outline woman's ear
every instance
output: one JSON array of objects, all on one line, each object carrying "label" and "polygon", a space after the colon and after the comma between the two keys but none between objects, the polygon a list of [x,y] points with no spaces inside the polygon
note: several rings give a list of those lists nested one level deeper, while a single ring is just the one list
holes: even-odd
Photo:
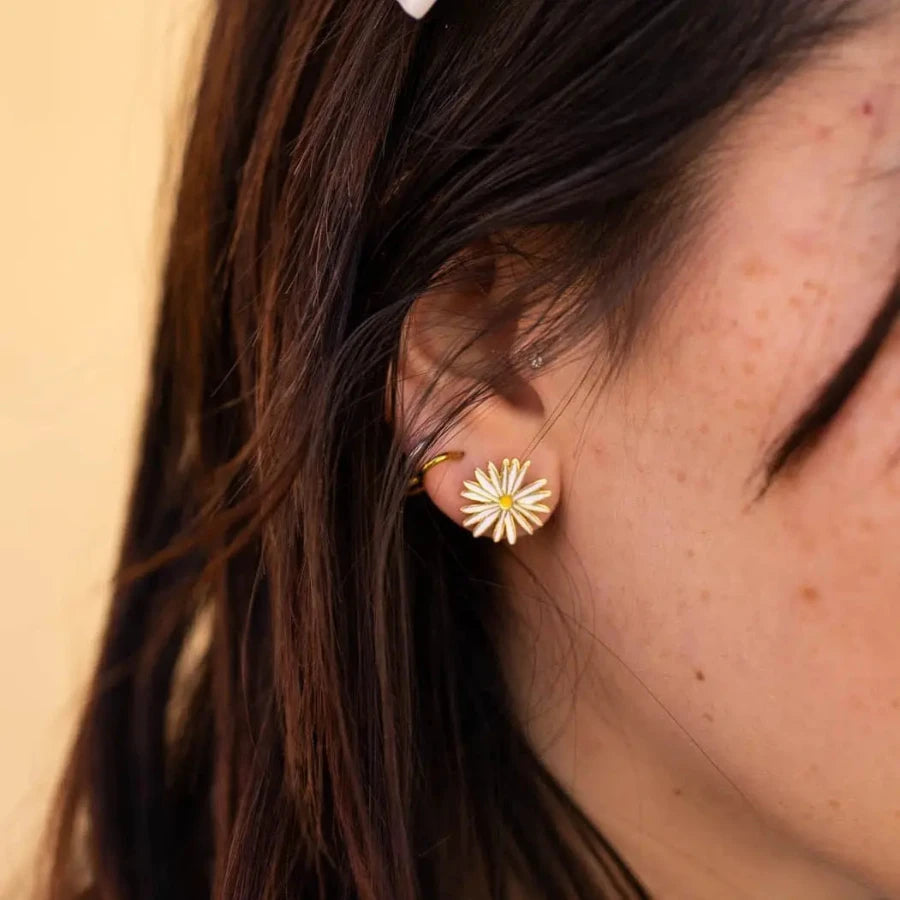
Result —
[{"label": "woman's ear", "polygon": [[[393,424],[406,454],[436,433],[445,432],[439,444],[430,446],[430,456],[456,450],[456,456],[426,470],[422,485],[430,500],[452,520],[488,537],[510,539],[510,519],[520,532],[534,530],[549,516],[559,499],[560,458],[551,436],[546,434],[546,406],[541,391],[544,371],[533,355],[531,365],[516,364],[523,325],[504,302],[512,287],[512,268],[482,248],[440,272],[430,289],[415,301],[404,322],[398,360],[396,410]],[[515,460],[530,463],[521,477],[502,478],[504,459],[517,476]],[[524,504],[529,498],[541,508],[527,512],[505,492],[516,487]],[[444,427],[451,415],[462,409],[450,431]],[[544,478],[546,482],[527,493],[529,486]],[[494,517],[490,504],[495,501],[500,512]],[[514,511],[501,515],[505,507]]]}]

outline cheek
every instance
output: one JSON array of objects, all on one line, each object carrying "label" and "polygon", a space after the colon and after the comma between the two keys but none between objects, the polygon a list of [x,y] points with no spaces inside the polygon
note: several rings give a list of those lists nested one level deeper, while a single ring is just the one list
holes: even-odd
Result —
[{"label": "cheek", "polygon": [[[752,148],[686,263],[660,302],[650,339],[620,381],[606,389],[589,422],[578,421],[571,443],[579,449],[564,480],[580,487],[560,508],[564,532],[574,551],[571,571],[587,573],[586,601],[579,614],[601,640],[704,751],[703,766],[713,759],[769,814],[866,820],[883,826],[874,843],[896,841],[898,820],[885,821],[885,796],[900,796],[900,615],[900,552],[900,331],[882,349],[871,372],[801,467],[777,481],[757,503],[766,452],[803,409],[864,332],[897,271],[900,228],[900,177],[859,180],[860,159],[874,159],[869,110],[849,88],[845,104],[823,89],[821,110],[806,98],[786,112],[804,111],[802,123],[770,121],[743,142]],[[779,146],[761,147],[760,134],[773,135]]]},{"label": "cheek", "polygon": [[[842,277],[854,286],[846,299],[819,288],[824,273],[781,243],[765,255],[759,245],[754,267],[736,265],[725,280],[732,288],[697,292],[661,324],[661,352],[653,365],[633,374],[620,399],[625,424],[618,438],[601,442],[621,477],[604,486],[604,497],[615,499],[615,516],[607,524],[626,523],[628,533],[605,563],[617,574],[619,594],[639,598],[639,611],[618,624],[633,637],[625,651],[644,646],[648,666],[664,660],[670,676],[696,688],[696,670],[705,672],[706,695],[691,692],[692,714],[702,729],[727,712],[729,701],[785,725],[809,721],[809,734],[820,739],[846,715],[866,732],[865,717],[888,711],[900,684],[900,554],[895,551],[900,522],[900,328],[885,345],[868,376],[798,471],[778,479],[760,501],[754,503],[766,450],[811,399],[814,388],[830,374],[864,330],[888,283],[890,267],[867,285],[859,272],[843,271]],[[821,293],[816,303],[802,292],[804,285]]]},{"label": "cheek", "polygon": [[[775,228],[772,235],[741,238],[700,259],[655,328],[653,348],[605,396],[592,421],[579,463],[581,495],[565,504],[565,530],[600,594],[591,624],[716,758],[732,761],[748,791],[778,795],[778,802],[806,803],[851,783],[863,802],[877,802],[870,777],[895,778],[884,766],[884,746],[900,749],[900,715],[892,705],[900,693],[900,641],[896,605],[900,595],[900,556],[894,549],[900,529],[900,464],[889,465],[900,445],[900,341],[886,344],[868,377],[800,471],[778,481],[754,504],[766,450],[803,408],[865,330],[893,275],[893,261],[883,252],[879,271],[858,261],[839,267],[824,254],[799,249]],[[812,775],[809,762],[822,755],[823,735],[848,735]],[[870,244],[887,239],[873,223],[859,220],[855,240]],[[766,783],[774,753],[790,778],[776,785]],[[816,241],[838,241],[820,229]]]},{"label": "cheek", "polygon": [[606,396],[585,451],[594,465],[586,484],[590,502],[568,504],[567,529],[600,594],[602,636],[712,758],[722,763],[744,791],[775,815],[791,809],[822,819],[859,812],[878,822],[886,789],[900,794],[900,779],[892,762],[900,751],[900,553],[896,553],[900,514],[900,328],[885,344],[868,376],[805,463],[792,476],[778,479],[759,502],[753,503],[763,451],[810,399],[810,387],[828,375],[866,325],[888,282],[868,287],[865,302],[792,303],[795,283],[820,283],[821,274],[770,253],[771,270],[728,279],[735,289],[700,289],[659,324],[659,351],[652,364],[636,368]]},{"label": "cheek", "polygon": [[778,547],[772,558],[772,579],[788,602],[783,613],[794,617],[805,633],[812,632],[816,641],[809,654],[824,646],[831,651],[834,664],[831,671],[871,673],[874,685],[900,684],[900,554],[896,553],[900,522],[900,326],[895,328],[867,376],[813,452],[792,476],[778,480],[767,499],[750,515],[751,539],[760,547]]}]

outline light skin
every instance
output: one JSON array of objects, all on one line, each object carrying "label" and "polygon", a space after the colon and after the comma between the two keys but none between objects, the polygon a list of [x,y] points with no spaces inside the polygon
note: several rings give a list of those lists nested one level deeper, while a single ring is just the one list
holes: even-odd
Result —
[{"label": "light skin", "polygon": [[[554,491],[546,527],[496,551],[517,619],[504,638],[509,679],[524,725],[540,756],[658,898],[900,898],[900,327],[895,325],[864,379],[809,454],[756,500],[765,453],[807,405],[866,330],[900,269],[900,16],[894,15],[793,76],[725,129],[709,165],[717,166],[708,206],[657,302],[651,330],[618,379],[591,393],[577,386],[587,364],[583,353],[547,362],[530,376],[532,403],[495,395],[466,414],[451,442],[465,457],[434,468],[424,482],[432,503],[461,524],[461,483],[489,459],[530,457],[532,477],[547,477]],[[402,406],[413,405],[448,334],[423,315],[411,318],[404,369]],[[431,311],[490,303],[491,296],[461,289],[428,299]],[[436,402],[465,378],[452,372],[442,379]]]}]

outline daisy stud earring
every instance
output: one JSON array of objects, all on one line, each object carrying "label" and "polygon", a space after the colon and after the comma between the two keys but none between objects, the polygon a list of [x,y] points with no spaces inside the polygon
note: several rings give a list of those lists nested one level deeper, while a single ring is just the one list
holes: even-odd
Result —
[{"label": "daisy stud earring", "polygon": [[545,488],[548,479],[543,478],[524,484],[531,461],[520,462],[518,458],[504,458],[499,469],[493,461],[487,463],[487,473],[480,468],[475,468],[474,481],[465,481],[461,496],[473,503],[460,508],[467,517],[462,524],[478,537],[492,529],[491,536],[496,543],[505,538],[510,545],[515,544],[517,537],[517,529],[521,528],[529,535],[544,524],[539,514],[549,515],[550,509],[543,501],[551,496],[552,492]]}]

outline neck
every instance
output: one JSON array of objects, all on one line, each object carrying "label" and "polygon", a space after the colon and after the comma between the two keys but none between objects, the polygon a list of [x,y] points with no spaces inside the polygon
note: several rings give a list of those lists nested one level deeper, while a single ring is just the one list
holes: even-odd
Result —
[{"label": "neck", "polygon": [[[584,609],[561,610],[557,599],[534,597],[534,585],[525,586],[521,567],[506,572],[506,584],[517,582],[512,606],[516,620],[507,631],[503,656],[515,703],[530,740],[547,767],[620,854],[653,897],[665,900],[719,900],[723,897],[748,898],[788,897],[798,900],[877,900],[878,893],[854,880],[836,861],[805,846],[769,813],[764,813],[703,745],[684,730],[615,648],[616,635],[605,633],[593,617],[594,629],[584,629]],[[542,567],[528,562],[532,571],[547,571]]]}]

